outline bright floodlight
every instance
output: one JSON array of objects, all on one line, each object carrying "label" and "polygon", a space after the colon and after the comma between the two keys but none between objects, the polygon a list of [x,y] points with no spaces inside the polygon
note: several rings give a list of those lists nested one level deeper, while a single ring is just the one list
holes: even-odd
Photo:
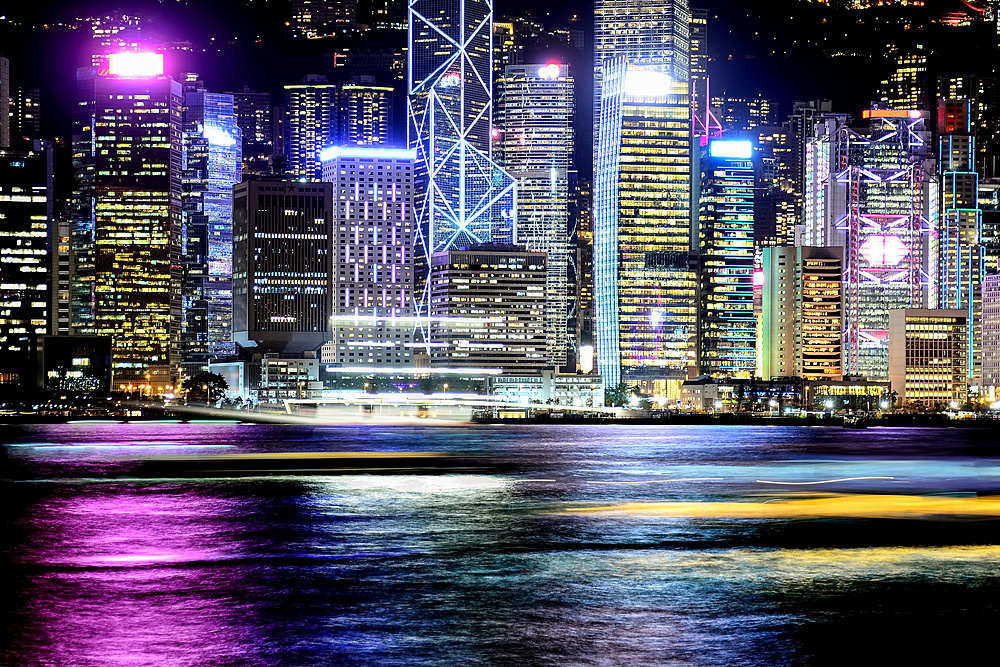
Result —
[{"label": "bright floodlight", "polygon": [[560,76],[560,68],[558,63],[548,63],[538,69],[537,73],[538,77],[546,79],[554,79]]},{"label": "bright floodlight", "polygon": [[746,140],[712,140],[709,145],[709,153],[711,157],[726,158],[749,159],[752,157],[752,145],[750,141]]},{"label": "bright floodlight", "polygon": [[324,162],[340,157],[370,159],[416,159],[416,149],[397,149],[357,146],[334,146],[322,150],[320,154],[320,160]]},{"label": "bright floodlight", "polygon": [[108,70],[110,75],[124,77],[149,77],[162,75],[164,71],[164,55],[159,53],[124,52],[108,55]]},{"label": "bright floodlight", "polygon": [[909,251],[904,243],[899,237],[892,235],[874,235],[867,238],[864,243],[860,246],[859,251],[862,256],[871,266],[883,266],[894,267],[898,264],[908,255]]},{"label": "bright floodlight", "polygon": [[666,97],[671,91],[674,80],[668,75],[658,72],[630,66],[627,70],[624,79],[624,91],[627,96],[637,98],[659,98]]}]

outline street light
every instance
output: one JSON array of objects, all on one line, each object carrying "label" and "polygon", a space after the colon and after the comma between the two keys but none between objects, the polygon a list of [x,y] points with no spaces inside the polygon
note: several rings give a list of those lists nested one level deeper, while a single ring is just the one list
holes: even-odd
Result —
[{"label": "street light", "polygon": [[831,399],[827,399],[824,404],[825,408],[828,410],[832,410],[834,407],[834,401]]},{"label": "street light", "polygon": [[953,410],[957,410],[959,406],[958,402],[954,400],[953,399],[950,403],[950,408]]}]

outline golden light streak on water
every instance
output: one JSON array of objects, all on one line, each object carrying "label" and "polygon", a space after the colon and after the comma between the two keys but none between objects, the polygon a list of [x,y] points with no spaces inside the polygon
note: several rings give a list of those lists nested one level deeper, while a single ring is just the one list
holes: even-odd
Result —
[{"label": "golden light streak on water", "polygon": [[1000,517],[1000,496],[961,498],[924,496],[859,494],[827,496],[805,499],[777,500],[766,502],[695,502],[631,503],[604,506],[567,508],[565,513],[598,515],[607,514],[628,514],[640,516],[675,517],[792,519],[797,518],[886,518],[934,516],[963,516]]}]

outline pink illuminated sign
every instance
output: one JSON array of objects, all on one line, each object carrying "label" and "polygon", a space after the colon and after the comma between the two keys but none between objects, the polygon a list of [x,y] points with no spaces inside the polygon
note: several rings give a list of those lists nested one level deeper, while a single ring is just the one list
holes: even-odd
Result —
[{"label": "pink illuminated sign", "polygon": [[897,236],[887,235],[874,235],[865,240],[859,249],[860,253],[870,265],[876,267],[883,266],[894,267],[908,255],[909,251],[905,245]]},{"label": "pink illuminated sign", "polygon": [[159,53],[124,52],[123,53],[111,54],[107,56],[107,70],[100,73],[114,76],[131,78],[136,77],[150,77],[162,75],[164,71],[164,55]]}]

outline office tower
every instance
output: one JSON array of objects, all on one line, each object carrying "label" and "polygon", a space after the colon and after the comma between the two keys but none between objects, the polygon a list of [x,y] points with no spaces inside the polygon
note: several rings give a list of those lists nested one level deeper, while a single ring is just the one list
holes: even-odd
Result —
[{"label": "office tower", "polygon": [[[93,333],[112,338],[112,370],[115,387],[132,384],[170,385],[180,321],[181,130],[182,118],[182,93],[180,84],[163,73],[163,54],[150,53],[111,54],[96,76],[84,78],[78,110],[85,113],[93,103],[93,116],[79,120],[92,123],[92,129],[81,125],[80,130],[90,135],[92,151],[74,141],[74,152],[80,150],[80,185],[92,194],[92,229],[77,230],[92,236],[93,308]],[[92,100],[85,97],[93,90]]]},{"label": "office tower", "polygon": [[491,144],[492,122],[492,3],[485,0],[460,0],[448,4],[421,0],[410,3],[409,30],[408,138],[410,147],[417,150],[415,177],[417,204],[417,244],[421,253],[417,275],[419,315],[428,315],[431,257],[436,252],[483,242],[512,242],[515,237],[516,204],[514,179],[493,161]]},{"label": "office tower", "polygon": [[496,80],[503,76],[508,66],[520,64],[520,49],[515,40],[515,31],[513,22],[504,22],[494,21],[493,26],[493,75]]},{"label": "office tower", "polygon": [[242,173],[249,175],[265,175],[271,173],[271,160],[274,152],[272,122],[271,95],[267,92],[256,92],[245,85],[242,91],[229,93],[233,98],[237,122],[242,138]]},{"label": "office tower", "polygon": [[792,136],[785,126],[760,126],[754,132],[756,151],[756,184],[754,206],[754,238],[756,247],[795,245],[796,217],[796,192],[794,166],[795,147]]},{"label": "office tower", "polygon": [[997,400],[1000,387],[1000,273],[992,273],[984,276],[982,286],[981,347],[982,361],[982,385],[989,393],[990,400]]},{"label": "office tower", "polygon": [[292,27],[298,35],[310,39],[325,37],[356,28],[356,0],[290,0],[291,18]]},{"label": "office tower", "polygon": [[19,84],[12,87],[12,92],[10,102],[10,131],[12,140],[33,140],[41,138],[41,91],[36,88],[27,88]]},{"label": "office tower", "polygon": [[752,143],[745,140],[711,140],[701,161],[701,188],[698,235],[699,251],[699,293],[698,348],[700,374],[730,377],[753,377],[755,368],[756,322],[753,311],[754,219],[754,172]]},{"label": "office tower", "polygon": [[507,66],[498,86],[497,122],[499,149],[498,161],[517,182],[517,242],[530,250],[547,254],[546,325],[550,363],[555,366],[565,365],[568,357],[568,319],[570,310],[569,271],[571,249],[569,240],[571,197],[567,175],[573,164],[574,113],[573,82],[568,65],[554,62],[545,64]]},{"label": "office tower", "polygon": [[965,311],[952,309],[916,309],[893,309],[888,316],[889,339],[888,374],[892,389],[904,407],[910,406],[937,409],[948,407],[954,402],[960,405],[966,401],[968,389],[967,370],[967,320]]},{"label": "office tower", "polygon": [[316,180],[321,179],[321,165],[320,154],[323,149],[340,144],[339,122],[340,96],[340,85],[328,83],[323,75],[308,75],[302,83],[284,86],[286,97],[287,130],[286,145],[286,173],[292,177]]},{"label": "office tower", "polygon": [[358,0],[356,12],[357,22],[366,26],[370,29],[381,30],[390,30],[405,31],[407,27],[407,0]]},{"label": "office tower", "polygon": [[769,247],[762,250],[763,267],[759,281],[761,294],[761,322],[758,337],[759,359],[759,375],[766,380],[779,377],[799,377],[810,380],[840,380],[843,375],[842,359],[843,299],[843,249],[838,247],[799,247]]},{"label": "office tower", "polygon": [[[930,111],[931,107],[929,81],[927,71],[927,55],[923,52],[916,53],[901,53],[896,55],[895,70],[879,85],[878,96],[879,106],[886,109],[900,109]],[[918,49],[924,48],[918,45]]]},{"label": "office tower", "polygon": [[364,147],[334,147],[323,153],[323,181],[333,184],[333,257],[332,340],[324,346],[324,362],[342,366],[367,365],[398,367],[413,365],[413,354],[414,200],[413,172],[415,157],[414,150]]},{"label": "office tower", "polygon": [[690,92],[694,117],[696,119],[703,118],[708,110],[708,64],[709,60],[708,45],[708,24],[709,14],[708,10],[691,7],[690,12],[689,37],[689,48]]},{"label": "office tower", "polygon": [[775,121],[775,111],[773,102],[759,94],[752,96],[733,96],[722,94],[711,98],[711,106],[715,112],[715,116],[729,135],[737,135],[741,137],[750,136],[756,128],[772,125]]},{"label": "office tower", "polygon": [[11,95],[10,82],[9,60],[0,56],[0,148],[10,147],[11,143],[10,113],[9,104]]},{"label": "office tower", "polygon": [[0,386],[14,390],[31,387],[35,369],[28,367],[34,357],[37,339],[51,332],[56,325],[52,285],[54,276],[55,224],[53,217],[52,146],[46,142],[36,141],[30,150],[0,149],[0,290]]},{"label": "office tower", "polygon": [[939,139],[938,168],[941,180],[940,186],[941,202],[938,235],[939,276],[937,305],[942,308],[965,310],[968,327],[968,379],[973,380],[981,377],[981,359],[980,354],[982,297],[981,284],[984,271],[985,255],[981,242],[982,214],[978,205],[979,186],[977,173],[974,168],[975,139],[971,132],[970,101],[963,100],[940,100],[938,108],[938,131]]},{"label": "office tower", "polygon": [[332,291],[332,183],[307,183],[275,179],[246,181],[237,184],[233,190],[233,340],[243,347],[259,346],[266,352],[298,353],[315,350],[329,339]]},{"label": "office tower", "polygon": [[687,85],[690,74],[690,14],[687,0],[597,0],[594,21],[595,75],[594,113],[595,117],[595,156],[602,101],[603,69],[606,60],[622,57],[629,63],[642,66],[651,71],[670,75]]},{"label": "office tower", "polygon": [[1000,88],[995,77],[987,77],[971,75],[943,76],[937,78],[937,100],[962,99],[968,100],[970,105],[970,133],[976,137],[973,159],[974,170],[983,178],[995,178],[1000,176]]},{"label": "office tower", "polygon": [[375,86],[373,77],[355,77],[350,84],[344,85],[341,90],[340,129],[338,133],[340,145],[379,146],[393,146],[393,118],[392,105],[393,89],[389,87]]},{"label": "office tower", "polygon": [[574,269],[575,337],[578,348],[577,353],[578,365],[583,366],[585,362],[591,365],[584,370],[589,373],[593,366],[594,336],[594,256],[593,191],[591,182],[579,178],[574,186],[576,224],[573,246],[576,252]]},{"label": "office tower", "polygon": [[928,284],[935,283],[937,272],[930,221],[936,219],[938,202],[937,183],[928,160],[928,133],[924,128],[925,111],[872,109],[862,114],[871,124],[865,133],[849,128],[845,117],[830,116],[817,124],[814,139],[809,142],[803,239],[807,244],[844,247],[845,277],[845,310],[844,359],[845,373],[879,381],[887,379],[887,346],[888,312],[893,309],[919,307],[928,301]]},{"label": "office tower", "polygon": [[208,369],[208,363],[213,356],[235,353],[232,341],[232,218],[233,186],[240,181],[242,136],[238,125],[232,95],[211,93],[201,88],[185,90],[184,100],[181,256],[182,311],[179,361],[187,377]]},{"label": "office tower", "polygon": [[486,368],[498,368],[506,372],[538,371],[548,365],[545,326],[546,301],[545,288],[547,279],[545,254],[529,252],[520,247],[496,244],[483,244],[439,252],[432,255],[431,316],[431,336],[436,345],[431,348],[431,366]]},{"label": "office tower", "polygon": [[[681,382],[694,362],[695,312],[695,275],[688,264],[691,247],[690,209],[691,177],[690,115],[687,81],[619,59],[605,62],[594,193],[594,279],[597,368],[607,387],[614,387],[624,379]],[[660,396],[667,388],[658,387]]]},{"label": "office tower", "polygon": [[[808,102],[798,101],[794,103],[792,112],[783,126],[788,131],[793,149],[792,162],[792,171],[794,175],[795,220],[802,220],[804,213],[803,193],[806,174],[806,156],[807,144],[814,134],[814,126],[817,119],[832,113],[832,102],[828,100],[813,100]],[[844,120],[846,125],[847,119],[845,115]]]},{"label": "office tower", "polygon": [[1000,272],[1000,179],[993,179],[989,181],[980,180],[979,190],[978,205],[981,211],[982,221],[980,241],[984,251],[984,270],[987,274]]}]

